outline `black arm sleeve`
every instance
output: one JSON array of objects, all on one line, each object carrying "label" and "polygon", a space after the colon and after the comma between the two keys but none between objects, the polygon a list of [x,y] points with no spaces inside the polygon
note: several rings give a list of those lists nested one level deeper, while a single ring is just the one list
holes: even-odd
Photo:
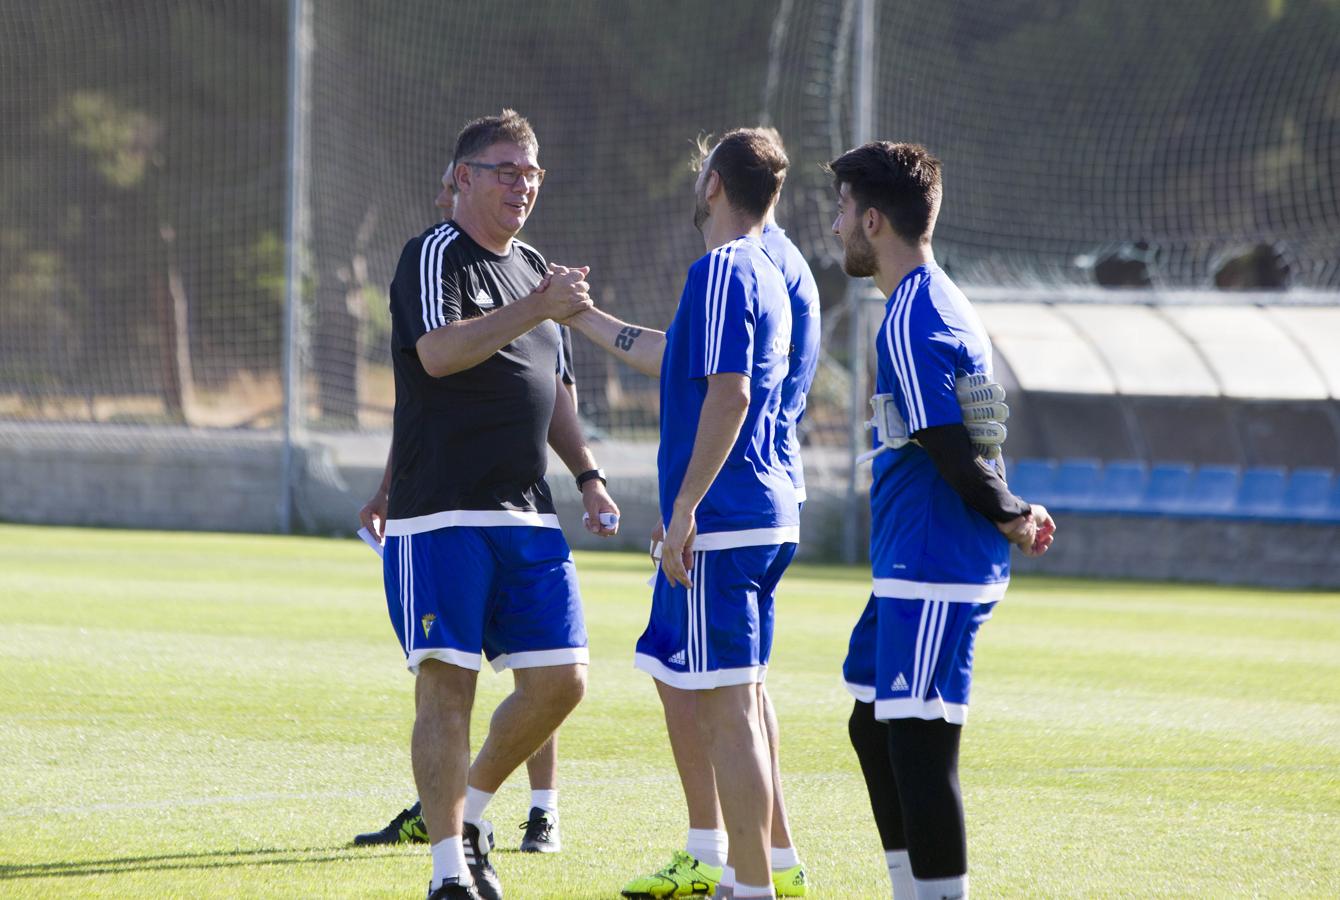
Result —
[{"label": "black arm sleeve", "polygon": [[1006,483],[991,466],[979,457],[971,442],[967,429],[960,423],[929,427],[918,431],[912,436],[927,452],[940,474],[960,496],[968,506],[994,522],[1001,523],[1008,522],[1031,511],[1029,504],[1011,493]]}]

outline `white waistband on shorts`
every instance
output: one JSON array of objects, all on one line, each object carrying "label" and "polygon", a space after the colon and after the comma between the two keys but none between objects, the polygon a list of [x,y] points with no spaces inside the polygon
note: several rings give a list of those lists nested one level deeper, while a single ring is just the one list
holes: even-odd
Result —
[{"label": "white waistband on shorts", "polygon": [[799,525],[706,533],[700,533],[694,538],[693,551],[711,551],[742,547],[776,545],[787,543],[799,543]]},{"label": "white waistband on shorts", "polygon": [[875,597],[884,598],[925,600],[955,602],[973,602],[982,603],[998,601],[1004,598],[1009,580],[985,584],[935,583],[888,578],[874,578],[872,592]]},{"label": "white waistband on shorts", "polygon": [[401,536],[421,533],[449,527],[510,527],[521,526],[561,528],[557,514],[515,510],[448,510],[421,516],[399,519],[388,519],[385,524],[385,536]]}]

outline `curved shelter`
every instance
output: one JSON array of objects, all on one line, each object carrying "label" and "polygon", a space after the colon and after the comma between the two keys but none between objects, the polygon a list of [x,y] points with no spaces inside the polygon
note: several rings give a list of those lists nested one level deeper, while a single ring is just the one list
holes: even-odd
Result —
[{"label": "curved shelter", "polygon": [[1340,296],[1301,305],[1281,305],[1290,295],[1159,294],[1142,292],[1129,300],[1112,291],[1044,299],[1009,299],[1007,292],[968,290],[980,313],[995,345],[997,370],[1006,381],[1015,415],[1010,423],[1009,452],[1015,458],[1171,461],[1199,464],[1340,468]]}]

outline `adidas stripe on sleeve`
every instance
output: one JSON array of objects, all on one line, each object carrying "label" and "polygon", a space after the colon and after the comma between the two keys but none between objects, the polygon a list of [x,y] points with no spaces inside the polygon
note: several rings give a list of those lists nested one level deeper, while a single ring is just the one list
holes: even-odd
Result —
[{"label": "adidas stripe on sleeve", "polygon": [[699,378],[726,372],[750,374],[753,362],[754,302],[752,277],[742,260],[736,260],[739,242],[731,242],[711,251],[706,261],[706,276],[695,288],[688,298],[693,305],[689,310],[690,340],[690,377]]},{"label": "adidas stripe on sleeve", "polygon": [[891,363],[895,383],[891,390],[911,433],[933,426],[962,422],[962,415],[955,390],[955,380],[960,344],[938,314],[928,295],[929,276],[920,275],[905,280],[894,293],[880,333],[880,340]]},{"label": "adidas stripe on sleeve", "polygon": [[434,229],[406,247],[395,276],[398,289],[392,292],[393,299],[399,298],[400,309],[393,306],[392,315],[400,321],[408,345],[412,345],[425,334],[461,318],[461,298],[459,284],[454,277],[444,279],[444,260],[449,248],[461,235],[449,221]]}]

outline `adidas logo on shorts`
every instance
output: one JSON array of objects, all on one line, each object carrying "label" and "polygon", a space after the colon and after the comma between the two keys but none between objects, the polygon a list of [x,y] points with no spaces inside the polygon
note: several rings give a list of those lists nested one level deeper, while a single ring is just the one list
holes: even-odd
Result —
[{"label": "adidas logo on shorts", "polygon": [[909,686],[905,678],[904,674],[901,671],[894,680],[891,686],[891,691],[896,692],[909,691]]},{"label": "adidas logo on shorts", "polygon": [[684,650],[678,651],[669,658],[669,663],[676,665],[686,665],[686,656]]}]

